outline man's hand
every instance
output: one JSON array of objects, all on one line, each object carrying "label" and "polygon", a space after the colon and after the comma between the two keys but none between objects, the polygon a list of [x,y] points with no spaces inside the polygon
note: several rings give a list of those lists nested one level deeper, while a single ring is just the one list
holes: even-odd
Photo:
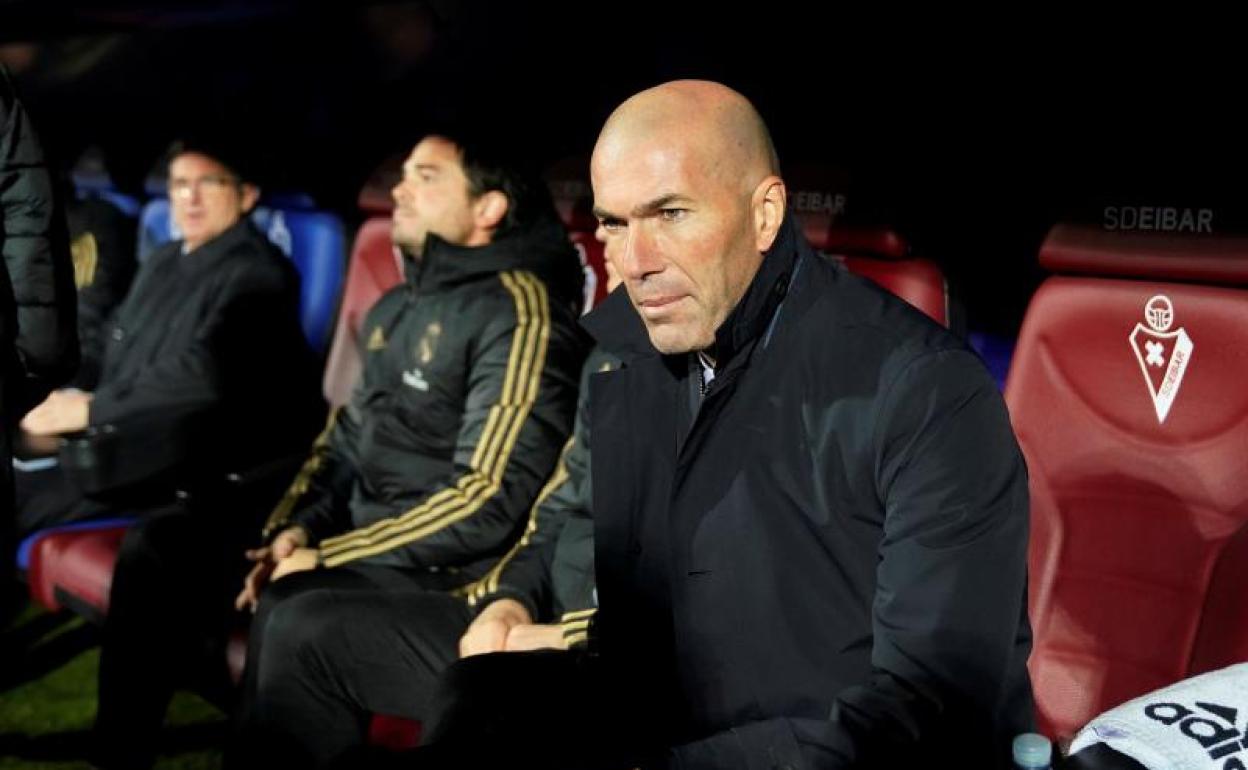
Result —
[{"label": "man's hand", "polygon": [[508,633],[504,649],[508,652],[527,651],[547,649],[567,650],[567,645],[564,639],[562,626],[555,624],[520,624],[512,627]]},{"label": "man's hand", "polygon": [[532,619],[527,609],[519,602],[513,599],[499,599],[489,604],[477,617],[469,627],[461,639],[459,644],[461,657],[503,651],[506,647],[509,632],[513,627],[532,624]]},{"label": "man's hand", "polygon": [[261,590],[274,577],[273,573],[278,563],[285,560],[307,545],[308,539],[307,532],[301,527],[289,527],[277,535],[269,546],[245,551],[245,557],[256,564],[245,578],[243,588],[235,601],[235,607],[239,610],[247,609],[254,612],[256,608]]},{"label": "man's hand", "polygon": [[319,553],[317,549],[302,547],[296,549],[286,558],[278,562],[271,577],[271,581],[276,581],[288,575],[298,572],[312,570],[317,567]]},{"label": "man's hand", "polygon": [[84,430],[89,424],[89,406],[94,394],[74,389],[65,389],[52,392],[41,404],[29,412],[21,422],[21,426],[27,433],[37,436],[56,435]]}]

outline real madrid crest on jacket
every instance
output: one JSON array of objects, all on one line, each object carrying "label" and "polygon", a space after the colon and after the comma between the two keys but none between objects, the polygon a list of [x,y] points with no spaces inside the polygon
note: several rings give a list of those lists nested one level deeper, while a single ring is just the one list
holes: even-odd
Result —
[{"label": "real madrid crest on jacket", "polygon": [[451,573],[450,584],[463,584],[481,576],[517,537],[531,503],[553,467],[573,423],[579,370],[588,345],[577,324],[581,277],[580,266],[559,222],[549,221],[480,248],[458,247],[431,235],[421,260],[405,259],[406,282],[385,294],[368,315],[363,326],[364,371],[348,405],[338,411],[265,531],[268,537],[290,522],[306,527],[326,567],[358,561]]}]

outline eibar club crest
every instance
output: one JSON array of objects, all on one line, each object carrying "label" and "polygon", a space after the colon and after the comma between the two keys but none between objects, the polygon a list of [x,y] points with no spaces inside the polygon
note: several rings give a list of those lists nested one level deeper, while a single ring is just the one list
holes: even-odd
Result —
[{"label": "eibar club crest", "polygon": [[1147,326],[1138,322],[1128,338],[1138,361],[1154,405],[1159,424],[1164,423],[1180,389],[1184,375],[1193,355],[1194,344],[1183,327],[1171,332],[1175,314],[1171,300],[1163,295],[1155,295],[1145,303],[1144,314]]}]

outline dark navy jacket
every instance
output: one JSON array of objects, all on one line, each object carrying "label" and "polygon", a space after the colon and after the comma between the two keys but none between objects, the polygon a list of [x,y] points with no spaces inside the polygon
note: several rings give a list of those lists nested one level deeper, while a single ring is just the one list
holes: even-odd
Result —
[{"label": "dark navy jacket", "polygon": [[690,355],[661,356],[648,345],[640,320],[620,290],[585,322],[603,346],[625,355],[623,368],[591,378],[592,473],[599,608],[590,645],[637,686],[653,692],[654,717],[668,730],[671,765],[684,768],[900,767],[920,756],[927,766],[1008,767],[1009,739],[1032,724],[1032,699],[1026,664],[1031,639],[1026,613],[1027,475],[1002,399],[978,358],[961,341],[906,304],[815,252],[788,221],[741,302],[716,335],[716,376],[702,399]]}]

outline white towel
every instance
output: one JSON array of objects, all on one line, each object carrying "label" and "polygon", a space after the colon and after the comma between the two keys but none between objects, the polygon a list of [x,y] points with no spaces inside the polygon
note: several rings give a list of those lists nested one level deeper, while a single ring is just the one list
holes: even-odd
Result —
[{"label": "white towel", "polygon": [[1076,735],[1070,749],[1072,755],[1094,744],[1103,743],[1152,770],[1248,770],[1248,662],[1191,678],[1128,702],[1095,718]]}]

